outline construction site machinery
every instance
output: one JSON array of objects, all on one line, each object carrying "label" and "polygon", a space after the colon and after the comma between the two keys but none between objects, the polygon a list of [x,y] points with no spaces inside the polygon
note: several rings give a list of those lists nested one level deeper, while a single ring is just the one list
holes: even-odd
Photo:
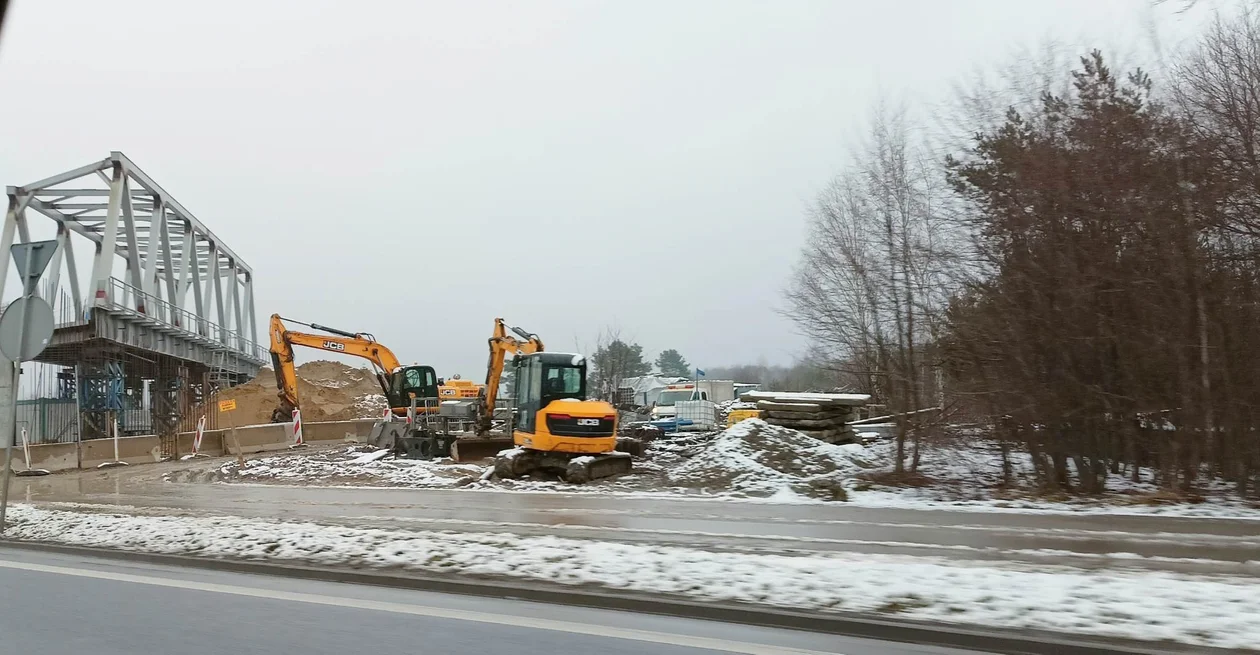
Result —
[{"label": "construction site machinery", "polygon": [[[477,432],[484,435],[491,431],[496,418],[502,418],[500,425],[505,428],[510,428],[512,411],[510,407],[500,416],[496,416],[496,405],[508,355],[519,357],[544,351],[544,345],[539,336],[517,327],[509,327],[502,318],[496,318],[491,338],[488,340],[489,354],[485,387],[486,391],[481,403]],[[504,429],[505,433],[510,434],[510,429]]]},{"label": "construction site machinery", "polygon": [[520,341],[508,334],[509,329],[499,318],[490,341],[490,358],[485,386],[456,378],[441,381],[439,404],[424,411],[418,406],[404,422],[390,417],[374,425],[368,441],[374,445],[416,458],[451,457],[457,461],[479,461],[514,446],[510,430],[492,431],[493,425],[510,426],[510,407],[496,415],[497,396],[506,356],[510,353],[532,353],[542,349],[542,342],[534,335],[512,328],[520,337]]},{"label": "construction site machinery", "polygon": [[477,400],[486,392],[484,385],[469,380],[465,380],[456,375],[444,380],[439,379],[439,398],[443,400]]},{"label": "construction site machinery", "polygon": [[[432,399],[413,399],[404,419],[395,418],[391,415],[375,423],[368,438],[369,443],[379,448],[387,449],[400,456],[417,459],[429,459],[455,456],[454,449],[461,438],[477,439],[474,433],[463,429],[475,422],[477,404],[473,401],[436,401]],[[492,445],[495,450],[505,447],[503,442]],[[469,459],[456,457],[462,461]]]},{"label": "construction site machinery", "polygon": [[617,412],[611,404],[597,400],[587,400],[587,361],[584,355],[545,352],[541,339],[535,334],[508,325],[497,317],[493,334],[489,341],[490,353],[480,430],[488,432],[508,354],[512,354],[514,401],[511,413],[506,418],[506,432],[511,435],[515,448],[498,454],[494,463],[495,476],[513,478],[540,472],[552,473],[569,482],[578,483],[630,472],[632,466],[630,454],[617,451]]},{"label": "construction site machinery", "polygon": [[[278,388],[279,405],[272,415],[272,422],[290,422],[292,410],[300,407],[293,346],[300,346],[328,352],[361,357],[371,362],[376,377],[394,415],[404,418],[413,404],[413,399],[420,399],[420,412],[436,412],[439,393],[437,377],[433,367],[420,365],[402,366],[392,351],[380,343],[369,333],[344,331],[312,323],[304,323],[272,314],[270,321],[270,350]],[[313,334],[287,330],[285,320],[328,334]]]}]

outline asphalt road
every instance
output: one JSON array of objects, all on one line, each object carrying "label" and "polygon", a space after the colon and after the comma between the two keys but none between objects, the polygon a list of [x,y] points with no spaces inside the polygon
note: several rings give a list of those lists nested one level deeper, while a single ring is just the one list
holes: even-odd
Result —
[{"label": "asphalt road", "polygon": [[0,640],[4,652],[127,655],[178,653],[185,655],[222,654],[385,655],[393,653],[447,655],[503,653],[514,655],[621,654],[698,655],[741,653],[756,655],[839,653],[846,655],[955,655],[971,652],[705,621],[384,588],[182,568],[0,548],[0,588],[7,592],[0,610]]},{"label": "asphalt road", "polygon": [[1260,548],[1260,521],[1142,516],[1029,514],[865,508],[846,505],[791,505],[617,495],[369,488],[331,488],[163,482],[161,476],[178,462],[106,471],[87,471],[13,480],[14,500],[119,505],[190,514],[225,514],[397,529],[509,532],[756,551],[839,551],[906,554],[973,559],[1002,559],[1092,567],[1127,566],[1201,573],[1260,574],[1255,555]]}]

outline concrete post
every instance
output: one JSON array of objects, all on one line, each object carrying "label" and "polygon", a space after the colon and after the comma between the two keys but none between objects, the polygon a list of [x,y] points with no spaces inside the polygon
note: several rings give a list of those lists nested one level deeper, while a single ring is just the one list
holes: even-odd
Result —
[{"label": "concrete post", "polygon": [[13,362],[0,356],[0,447],[8,446],[15,432],[15,413],[12,409],[15,391],[13,381]]},{"label": "concrete post", "polygon": [[12,453],[16,438],[16,403],[18,367],[10,360],[0,357],[0,380],[0,412],[0,442],[4,447],[2,463],[2,478],[0,492],[0,534],[4,532],[12,462]]}]

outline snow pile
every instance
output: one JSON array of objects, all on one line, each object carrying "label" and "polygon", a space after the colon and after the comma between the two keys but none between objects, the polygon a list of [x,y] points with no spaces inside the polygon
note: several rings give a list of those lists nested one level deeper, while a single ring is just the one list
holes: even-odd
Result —
[{"label": "snow pile", "polygon": [[367,529],[227,517],[163,517],[53,510],[17,505],[10,509],[9,538],[162,553],[392,569],[430,573],[482,575],[678,595],[704,600],[729,601],[816,610],[898,613],[909,618],[1000,627],[1044,629],[1149,640],[1173,640],[1201,646],[1248,649],[1260,642],[1260,612],[1255,612],[1256,579],[1245,576],[1204,576],[1126,569],[1088,570],[1066,567],[952,560],[942,558],[846,553],[794,555],[706,551],[687,547],[499,534]]},{"label": "snow pile", "polygon": [[737,399],[722,402],[717,405],[719,410],[723,412],[727,412],[735,410],[746,409],[757,409],[757,404],[754,402],[748,402]]},{"label": "snow pile", "polygon": [[354,465],[371,463],[389,456],[392,452],[388,449],[381,449],[373,451],[367,452],[352,459],[347,462],[348,465]]},{"label": "snow pile", "polygon": [[760,419],[748,419],[726,429],[682,464],[666,474],[672,484],[713,491],[732,492],[745,495],[783,498],[789,492],[819,499],[844,499],[843,480],[873,465],[865,459],[864,448],[858,444],[831,445],[792,429],[771,425]]},{"label": "snow pile", "polygon": [[382,394],[377,393],[375,394],[366,394],[356,399],[351,406],[354,412],[361,418],[379,418],[389,406],[387,398]]}]

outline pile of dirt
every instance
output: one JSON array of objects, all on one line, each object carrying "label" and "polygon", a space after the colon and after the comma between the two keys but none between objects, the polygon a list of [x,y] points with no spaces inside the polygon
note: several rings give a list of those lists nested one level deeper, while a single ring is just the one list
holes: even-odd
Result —
[{"label": "pile of dirt", "polygon": [[873,465],[867,461],[863,446],[829,444],[792,429],[772,425],[760,419],[748,419],[738,423],[719,434],[692,456],[668,473],[668,479],[672,484],[715,492],[735,492],[750,496],[764,497],[792,493],[825,500],[842,500],[845,496],[842,481]]},{"label": "pile of dirt", "polygon": [[[388,404],[374,375],[369,369],[353,367],[338,362],[319,360],[297,366],[298,392],[304,422],[345,420],[380,417]],[[219,400],[237,400],[237,409],[233,418],[238,426],[269,423],[274,409],[279,405],[278,390],[274,373],[271,368],[263,368],[255,379],[219,393]]]}]

